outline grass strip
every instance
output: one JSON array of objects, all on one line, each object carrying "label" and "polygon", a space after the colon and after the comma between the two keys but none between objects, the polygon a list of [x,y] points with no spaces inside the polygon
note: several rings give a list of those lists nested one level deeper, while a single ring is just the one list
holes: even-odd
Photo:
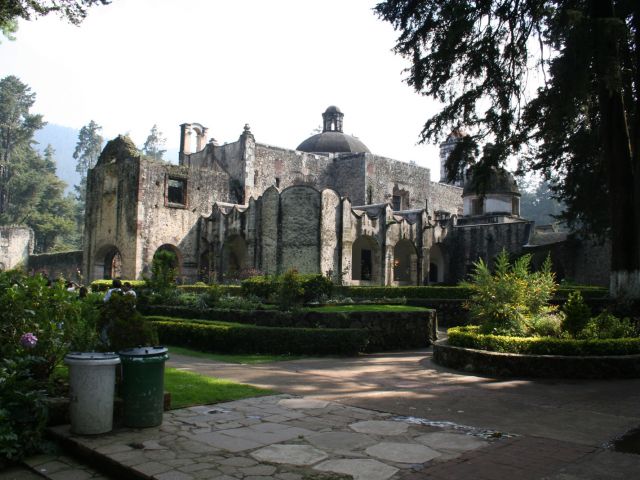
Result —
[{"label": "grass strip", "polygon": [[177,409],[197,405],[202,405],[237,400],[252,397],[276,394],[275,391],[212,377],[204,376],[194,372],[171,368],[165,368],[164,389],[171,393],[171,409]]},{"label": "grass strip", "polygon": [[302,359],[300,358],[307,358],[303,356],[281,355],[255,354],[233,355],[235,354],[220,354],[200,351],[178,346],[166,345],[169,349],[169,354],[175,354],[207,359],[220,362],[239,364],[257,364]]}]

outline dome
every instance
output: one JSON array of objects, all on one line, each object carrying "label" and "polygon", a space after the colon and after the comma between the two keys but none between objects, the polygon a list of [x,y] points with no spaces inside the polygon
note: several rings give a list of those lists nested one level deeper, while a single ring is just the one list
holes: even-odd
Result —
[{"label": "dome", "polygon": [[519,188],[512,174],[506,170],[502,168],[491,167],[486,182],[481,182],[482,179],[476,175],[478,167],[470,169],[469,176],[464,186],[463,193],[463,197],[466,196],[481,194],[503,194],[520,196]]},{"label": "dome", "polygon": [[121,160],[129,158],[136,158],[140,156],[139,152],[133,141],[126,135],[119,135],[115,139],[108,141],[101,153],[98,159],[98,163],[109,163],[109,162]]},{"label": "dome", "polygon": [[343,119],[344,115],[338,107],[334,106],[329,106],[322,115],[323,117],[323,132],[312,136],[302,142],[297,148],[297,150],[311,153],[370,153],[370,150],[358,139],[354,137],[343,133]]},{"label": "dome", "polygon": [[311,136],[301,143],[296,150],[312,153],[320,153],[324,152],[335,153],[347,152],[352,153],[359,153],[363,152],[370,153],[369,149],[358,139],[352,136],[339,132],[325,132]]}]

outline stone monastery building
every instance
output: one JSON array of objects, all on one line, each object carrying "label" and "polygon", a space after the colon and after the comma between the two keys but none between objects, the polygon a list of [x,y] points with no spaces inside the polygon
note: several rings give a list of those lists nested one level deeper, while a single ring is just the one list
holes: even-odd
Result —
[{"label": "stone monastery building", "polygon": [[[503,248],[518,254],[527,242],[533,224],[519,217],[519,192],[513,177],[505,171],[496,171],[489,191],[478,197],[468,181],[465,188],[430,181],[430,169],[375,155],[358,139],[343,133],[343,113],[333,105],[323,113],[323,131],[305,140],[293,150],[257,142],[247,124],[237,142],[221,145],[207,139],[208,129],[198,124],[181,124],[181,142],[178,166],[140,157],[129,139],[121,136],[109,142],[88,177],[83,263],[85,280],[119,276],[131,279],[149,275],[155,253],[164,249],[176,253],[180,278],[186,282],[211,279],[224,280],[251,269],[270,274],[280,274],[293,267],[301,273],[322,273],[346,284],[389,285],[414,285],[455,282],[463,278],[477,258],[491,259]],[[453,134],[441,146],[443,162],[457,136]]]}]

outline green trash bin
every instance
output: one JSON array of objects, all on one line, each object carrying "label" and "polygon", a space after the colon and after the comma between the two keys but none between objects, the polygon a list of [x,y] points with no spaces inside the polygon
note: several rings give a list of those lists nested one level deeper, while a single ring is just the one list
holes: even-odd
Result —
[{"label": "green trash bin", "polygon": [[122,386],[121,393],[123,400],[123,417],[124,425],[130,427],[150,427],[157,426],[162,424],[164,401],[164,369],[165,363],[168,358],[168,349],[164,347],[137,347],[119,351],[122,367]]}]

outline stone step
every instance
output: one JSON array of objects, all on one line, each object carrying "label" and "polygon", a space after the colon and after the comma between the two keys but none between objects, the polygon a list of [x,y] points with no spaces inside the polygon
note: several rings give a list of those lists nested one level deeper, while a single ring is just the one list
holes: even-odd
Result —
[{"label": "stone step", "polygon": [[36,473],[42,478],[53,480],[114,480],[114,477],[103,474],[94,468],[75,459],[70,456],[63,454],[57,453],[55,454],[43,454],[30,457],[23,462],[31,471]]}]

